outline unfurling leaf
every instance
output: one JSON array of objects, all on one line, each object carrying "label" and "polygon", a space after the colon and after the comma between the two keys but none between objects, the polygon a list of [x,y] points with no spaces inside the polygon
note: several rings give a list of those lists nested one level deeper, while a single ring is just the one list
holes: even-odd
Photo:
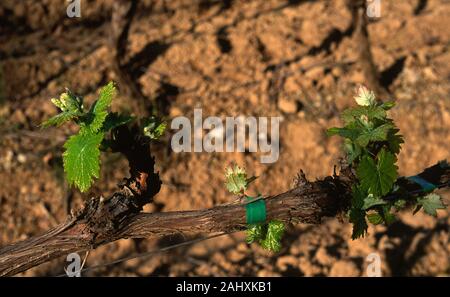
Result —
[{"label": "unfurling leaf", "polygon": [[144,126],[143,132],[144,134],[145,135],[151,139],[155,140],[160,138],[163,134],[165,130],[167,125],[162,120],[157,117],[152,116],[145,121]]},{"label": "unfurling leaf", "polygon": [[267,229],[267,233],[264,239],[260,242],[262,247],[267,250],[274,252],[279,252],[281,249],[281,240],[285,230],[285,227],[283,222],[275,220],[273,220],[268,223]]},{"label": "unfurling leaf", "polygon": [[363,106],[369,106],[375,104],[376,100],[375,101],[375,96],[374,92],[369,90],[369,89],[364,86],[360,85],[357,90],[357,94],[354,98],[358,105]]},{"label": "unfurling leaf", "polygon": [[250,244],[254,242],[258,242],[262,240],[265,237],[267,230],[266,230],[264,225],[260,224],[255,224],[250,226],[249,226],[246,231],[246,242]]},{"label": "unfurling leaf", "polygon": [[246,241],[250,244],[254,242],[258,242],[264,249],[274,252],[279,252],[281,248],[281,240],[285,230],[285,226],[283,222],[277,220],[273,220],[266,224],[257,224],[249,226],[246,231]]},{"label": "unfurling leaf", "polygon": [[247,174],[244,169],[236,165],[233,166],[235,167],[227,167],[226,169],[225,176],[226,180],[225,184],[228,191],[233,194],[242,194],[243,192],[247,190],[248,181],[247,176]]},{"label": "unfurling leaf", "polygon": [[59,99],[55,98],[51,99],[51,102],[56,106],[63,112],[82,112],[83,108],[83,101],[82,97],[78,96],[77,96],[70,91],[71,90],[66,89],[66,92],[61,94]]},{"label": "unfurling leaf", "polygon": [[75,95],[68,90],[65,93],[61,94],[60,98],[55,98],[51,99],[52,103],[62,111],[58,115],[54,116],[46,121],[40,125],[44,128],[51,126],[59,126],[66,122],[79,117],[83,115],[83,111],[82,98]]}]

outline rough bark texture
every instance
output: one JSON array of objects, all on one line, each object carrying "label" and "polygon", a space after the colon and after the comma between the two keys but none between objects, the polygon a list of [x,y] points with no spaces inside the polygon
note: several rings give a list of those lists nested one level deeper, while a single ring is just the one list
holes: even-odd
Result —
[{"label": "rough bark texture", "polygon": [[[42,235],[0,249],[0,275],[5,276],[15,274],[69,253],[89,250],[101,245],[123,238],[142,238],[156,235],[160,236],[177,233],[198,233],[229,232],[244,229],[246,225],[245,204],[232,204],[219,206],[205,210],[156,213],[141,213],[142,204],[152,199],[142,199],[139,193],[124,185],[122,190],[112,195],[109,199],[93,198],[86,203],[83,209],[69,217],[66,222]],[[348,207],[350,192],[350,186],[352,182],[351,172],[347,167],[339,176],[335,175],[313,182],[307,181],[302,171],[293,189],[281,194],[265,198],[268,220],[277,219],[289,223],[299,222],[304,223],[319,224],[324,216],[335,216]],[[444,187],[450,187],[450,167],[438,164],[425,170],[420,175],[429,181]],[[421,187],[401,177],[398,182],[408,191],[416,192]],[[141,194],[147,195],[147,189],[141,188]],[[153,165],[146,169],[151,169],[153,175]]]},{"label": "rough bark texture", "polygon": [[[136,196],[126,188],[107,199],[92,198],[81,211],[68,218],[66,222],[52,230],[38,237],[23,241],[0,250],[0,275],[12,275],[71,252],[87,250],[123,238],[142,238],[154,235],[164,235],[176,233],[191,233],[202,232],[206,233],[221,232],[228,232],[245,229],[246,223],[245,205],[239,204],[218,206],[207,210],[173,212],[159,213],[140,213],[141,208],[136,201]],[[338,200],[344,199],[345,195],[339,195],[339,191],[346,188],[339,178],[331,178],[327,180],[310,183],[306,181],[294,189],[279,195],[265,198],[266,203],[268,220],[275,218],[287,222],[298,222],[318,224],[323,216],[333,216],[339,211],[340,205],[345,205]]]}]

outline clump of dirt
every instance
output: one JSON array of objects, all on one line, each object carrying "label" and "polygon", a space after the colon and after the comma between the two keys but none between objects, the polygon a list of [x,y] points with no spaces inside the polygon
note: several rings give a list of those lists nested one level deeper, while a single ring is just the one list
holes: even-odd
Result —
[{"label": "clump of dirt", "polygon": [[[131,27],[127,54],[128,68],[148,100],[155,99],[166,108],[168,120],[180,115],[192,118],[194,108],[202,108],[203,116],[281,116],[279,160],[272,164],[260,164],[260,153],[174,153],[170,148],[170,137],[165,137],[156,147],[157,161],[164,186],[147,211],[168,211],[206,208],[232,200],[223,187],[224,167],[234,160],[259,177],[254,186],[262,193],[274,194],[289,190],[293,177],[302,168],[310,180],[330,175],[340,155],[340,141],[325,135],[326,128],[338,124],[340,111],[353,104],[352,95],[355,85],[366,81],[358,63],[351,30],[351,17],[343,1],[143,1]],[[67,87],[84,96],[88,103],[92,102],[100,86],[117,78],[111,66],[111,49],[108,42],[109,20],[113,0],[83,2],[81,18],[68,18],[63,1],[7,1],[0,3],[0,70],[2,74],[0,106],[1,139],[0,154],[0,219],[1,225],[0,246],[39,234],[63,221],[69,209],[81,204],[83,199],[96,195],[109,196],[127,173],[127,164],[119,155],[105,156],[102,160],[102,176],[88,195],[83,195],[65,185],[61,159],[62,144],[75,127],[70,126],[42,131],[37,125],[57,112],[49,100]],[[350,240],[351,226],[332,218],[317,226],[303,225],[291,226],[283,240],[283,250],[275,256],[255,245],[246,245],[242,232],[160,254],[92,271],[86,275],[162,275],[357,276],[366,276],[367,256],[375,252],[381,257],[383,275],[446,275],[450,274],[449,215],[447,209],[434,218],[419,214],[400,213],[400,220],[388,227],[371,227],[367,238],[355,241]],[[391,92],[397,103],[392,115],[405,138],[405,144],[399,158],[400,175],[413,175],[442,159],[449,159],[450,127],[450,68],[449,1],[427,1],[423,8],[418,1],[393,1],[383,0],[381,17],[372,20],[369,26],[372,53],[383,83]],[[125,240],[97,248],[88,255],[87,266],[108,262],[127,255],[179,242],[183,238],[173,236],[159,239]],[[24,275],[56,275],[62,273],[66,259],[59,259],[27,271]],[[130,99],[121,94],[114,103],[113,109],[130,110]],[[449,204],[449,191],[441,193]]]}]

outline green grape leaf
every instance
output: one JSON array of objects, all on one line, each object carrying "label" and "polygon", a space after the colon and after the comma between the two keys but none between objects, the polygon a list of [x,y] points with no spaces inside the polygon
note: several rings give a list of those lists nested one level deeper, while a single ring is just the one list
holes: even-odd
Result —
[{"label": "green grape leaf", "polygon": [[285,230],[285,226],[283,222],[275,220],[273,220],[268,223],[266,235],[264,239],[260,241],[261,246],[265,249],[274,252],[279,252],[281,249],[281,240]]},{"label": "green grape leaf", "polygon": [[352,206],[349,213],[349,221],[353,224],[352,239],[356,239],[360,237],[363,237],[367,229],[367,223],[365,220],[365,212],[362,208],[364,204],[365,194],[361,187],[356,185],[352,187],[352,197],[351,204]]},{"label": "green grape leaf", "polygon": [[367,129],[363,131],[363,133],[356,138],[355,142],[362,147],[366,147],[371,141],[386,141],[387,139],[388,132],[393,128],[392,124],[388,123],[380,126],[374,129]]},{"label": "green grape leaf", "polygon": [[399,190],[395,188],[395,182],[398,176],[396,161],[396,155],[400,152],[403,136],[399,134],[393,120],[387,117],[387,111],[395,106],[394,102],[376,103],[375,93],[360,85],[354,98],[359,106],[342,111],[341,117],[344,123],[344,127],[334,127],[326,131],[328,135],[338,135],[344,138],[344,147],[347,157],[347,163],[356,169],[356,175],[358,179],[358,183],[352,187],[352,193],[351,206],[348,214],[353,226],[352,238],[355,239],[364,236],[367,231],[367,219],[371,224],[390,223],[397,218],[390,211],[393,206],[397,208],[406,205],[405,201],[397,203],[381,199],[387,194],[393,192],[398,194]]},{"label": "green grape leaf", "polygon": [[399,129],[395,129],[392,129],[388,132],[387,139],[389,147],[389,149],[392,153],[397,154],[400,152],[401,148],[401,146],[404,142],[403,136],[399,134],[397,134],[399,131]]},{"label": "green grape leaf", "polygon": [[362,127],[355,122],[351,122],[344,127],[342,128],[334,127],[327,130],[327,135],[329,136],[338,135],[345,138],[349,139],[353,141],[361,134],[363,130]]},{"label": "green grape leaf", "polygon": [[65,151],[63,154],[64,167],[69,185],[74,184],[83,192],[87,191],[93,182],[93,178],[99,178],[100,162],[99,158],[100,156],[99,146],[103,138],[103,133],[95,134],[80,134],[80,133],[70,137],[64,145]]},{"label": "green grape leaf", "polygon": [[349,218],[350,222],[353,223],[352,238],[352,239],[356,239],[364,236],[367,231],[368,226],[366,221],[365,218],[365,211],[354,207],[350,209]]},{"label": "green grape leaf", "polygon": [[378,197],[374,196],[373,194],[369,194],[364,200],[364,204],[362,208],[362,209],[366,210],[374,206],[386,204],[387,202],[383,200]]},{"label": "green grape leaf", "polygon": [[378,160],[377,165],[374,160],[367,156],[363,157],[357,168],[357,176],[361,184],[363,190],[376,196],[380,197],[386,195],[391,189],[398,176],[397,171],[397,167],[395,164],[396,160],[395,155],[383,149],[378,153]]},{"label": "green grape leaf", "polygon": [[226,168],[225,176],[226,180],[225,185],[228,191],[233,194],[240,194],[247,190],[248,180],[246,171],[242,168],[236,165],[234,167],[230,167]]},{"label": "green grape leaf", "polygon": [[378,106],[358,106],[360,107],[350,108],[342,112],[341,117],[345,123],[349,123],[356,120],[360,120],[363,118],[371,121],[372,120],[377,119],[381,120],[385,119],[387,115],[385,110],[382,107]]},{"label": "green grape leaf", "polygon": [[103,124],[103,126],[102,131],[106,132],[110,130],[126,124],[134,120],[134,117],[127,115],[120,114],[113,112],[110,113],[109,112]]},{"label": "green grape leaf", "polygon": [[369,213],[368,215],[367,213],[367,218],[370,223],[374,225],[377,225],[383,223],[384,219],[383,218],[380,214],[376,213]]},{"label": "green grape leaf", "polygon": [[364,190],[360,187],[362,186],[353,186],[352,189],[352,196],[351,201],[352,207],[359,209],[363,209],[362,208],[364,204],[364,200],[366,197]]},{"label": "green grape leaf", "polygon": [[114,83],[110,82],[100,90],[99,97],[94,103],[91,107],[90,111],[87,115],[84,125],[82,127],[82,133],[88,131],[93,133],[97,133],[102,128],[105,121],[108,115],[107,109],[111,104],[114,97],[116,93],[116,88]]},{"label": "green grape leaf", "polygon": [[442,201],[442,199],[439,195],[432,193],[418,199],[418,205],[423,207],[424,211],[428,214],[432,216],[437,216],[437,209],[445,209],[446,207]]},{"label": "green grape leaf", "polygon": [[153,116],[145,120],[143,132],[144,134],[145,135],[151,139],[155,140],[160,138],[163,134],[167,126],[162,120],[156,117]]},{"label": "green grape leaf", "polygon": [[349,164],[353,163],[362,153],[362,150],[360,146],[353,143],[352,142],[351,140],[347,139],[345,139],[344,144],[344,148],[346,152],[347,156],[347,160]]},{"label": "green grape leaf", "polygon": [[246,242],[250,244],[254,242],[258,242],[264,239],[266,235],[267,230],[266,230],[264,225],[260,224],[255,224],[250,226],[249,226],[246,231]]}]

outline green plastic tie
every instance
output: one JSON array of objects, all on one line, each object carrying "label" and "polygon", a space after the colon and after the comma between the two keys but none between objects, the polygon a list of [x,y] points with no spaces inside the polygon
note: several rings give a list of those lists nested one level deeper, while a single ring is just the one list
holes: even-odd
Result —
[{"label": "green plastic tie", "polygon": [[247,224],[251,225],[252,224],[256,224],[265,223],[266,221],[266,206],[265,201],[264,199],[260,199],[259,197],[255,199],[251,197],[248,197],[250,201],[246,205],[246,220]]}]

